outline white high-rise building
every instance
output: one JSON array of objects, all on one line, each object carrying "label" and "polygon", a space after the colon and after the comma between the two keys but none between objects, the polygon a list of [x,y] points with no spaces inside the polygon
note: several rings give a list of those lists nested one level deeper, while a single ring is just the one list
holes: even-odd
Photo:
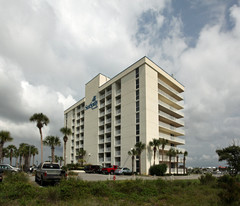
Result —
[{"label": "white high-rise building", "polygon": [[[89,164],[96,164],[105,166],[116,165],[132,168],[132,160],[128,153],[135,144],[140,141],[148,146],[143,152],[141,158],[141,169],[142,173],[148,174],[149,167],[154,164],[153,151],[149,146],[149,142],[154,139],[164,139],[169,141],[164,149],[164,155],[162,160],[161,146],[156,155],[155,163],[164,162],[169,166],[169,157],[166,152],[171,148],[184,153],[184,149],[178,147],[178,145],[185,145],[185,140],[181,137],[184,136],[183,107],[183,98],[184,86],[154,63],[146,57],[144,57],[111,79],[101,74],[99,74],[85,85],[85,97],[69,108],[64,112],[65,118],[65,126],[72,129],[72,135],[68,137],[66,156],[67,156],[67,163],[77,163],[77,151],[82,147],[86,152],[85,160]],[[172,157],[171,162],[172,173],[176,173],[177,161],[182,164],[182,158]],[[139,162],[138,157],[135,162],[135,167],[138,171]],[[181,168],[177,172],[182,173]]]}]

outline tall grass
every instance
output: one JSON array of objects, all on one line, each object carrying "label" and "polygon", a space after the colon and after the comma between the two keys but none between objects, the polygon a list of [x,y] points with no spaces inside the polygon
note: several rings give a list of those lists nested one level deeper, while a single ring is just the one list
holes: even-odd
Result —
[{"label": "tall grass", "polygon": [[[155,180],[145,180],[137,179],[136,181],[132,180],[120,181],[108,181],[90,182],[79,180],[75,178],[71,178],[67,180],[62,180],[59,184],[54,186],[40,187],[29,182],[27,177],[23,174],[8,175],[0,185],[0,205],[16,205],[14,206],[23,205],[88,205],[159,205],[198,206],[202,205],[207,206],[209,205],[214,206],[227,204],[223,201],[220,194],[223,194],[224,189],[218,187],[219,182],[215,180],[212,183],[212,178],[206,177],[201,177],[211,181],[211,184],[206,184],[203,179],[204,184],[200,182],[202,180],[188,180],[166,181],[161,179]],[[235,198],[231,204],[236,205],[240,202]]]}]

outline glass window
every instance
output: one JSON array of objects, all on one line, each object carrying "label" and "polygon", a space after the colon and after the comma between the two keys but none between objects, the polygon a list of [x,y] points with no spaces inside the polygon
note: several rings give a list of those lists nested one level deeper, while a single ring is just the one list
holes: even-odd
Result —
[{"label": "glass window", "polygon": [[139,100],[139,90],[136,90],[136,100]]},{"label": "glass window", "polygon": [[136,123],[139,123],[139,118],[140,114],[138,113],[136,113]]},{"label": "glass window", "polygon": [[137,101],[136,104],[136,111],[139,111],[139,101]]},{"label": "glass window", "polygon": [[136,72],[136,78],[139,78],[139,68],[137,68],[135,74]]},{"label": "glass window", "polygon": [[136,79],[136,89],[139,89],[139,79]]},{"label": "glass window", "polygon": [[136,125],[136,135],[139,135],[140,125],[138,125],[140,124]]},{"label": "glass window", "polygon": [[136,136],[136,142],[137,144],[140,140],[140,137],[138,136]]}]

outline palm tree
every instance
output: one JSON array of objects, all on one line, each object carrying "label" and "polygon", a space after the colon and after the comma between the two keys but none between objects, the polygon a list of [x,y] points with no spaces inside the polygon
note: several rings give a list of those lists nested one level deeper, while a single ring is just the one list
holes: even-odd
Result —
[{"label": "palm tree", "polygon": [[128,156],[129,154],[132,158],[132,174],[134,171],[134,161],[135,157],[137,154],[137,153],[136,149],[132,148],[129,152],[128,150]]},{"label": "palm tree", "polygon": [[161,147],[162,159],[162,164],[164,161],[163,157],[164,155],[164,149],[168,142],[168,140],[164,139],[160,139],[159,137]]},{"label": "palm tree", "polygon": [[12,157],[13,157],[15,152],[17,149],[15,145],[8,145],[7,149],[8,149],[10,160],[10,165],[12,165]]},{"label": "palm tree", "polygon": [[137,154],[137,155],[139,158],[139,172],[141,175],[141,153],[144,152],[142,151],[146,149],[146,145],[145,144],[141,142],[137,142],[135,145],[136,150]]},{"label": "palm tree", "polygon": [[61,142],[59,138],[60,137],[54,136],[48,136],[44,139],[43,144],[51,147],[51,151],[52,155],[51,153],[52,158],[52,162],[56,162],[55,161],[54,157],[55,158],[54,154],[55,146],[61,146]]},{"label": "palm tree", "polygon": [[176,156],[176,152],[172,147],[167,153],[167,154],[169,157],[169,173],[171,176],[171,161],[172,157],[175,157]]},{"label": "palm tree", "polygon": [[61,167],[62,165],[63,157],[61,156],[59,157],[60,165]]},{"label": "palm tree", "polygon": [[32,153],[33,157],[32,165],[34,165],[35,159],[35,155],[38,155],[38,147],[37,149],[34,145],[31,150],[31,155]]},{"label": "palm tree", "polygon": [[7,148],[3,148],[2,151],[2,162],[4,162],[4,158],[6,157],[7,159],[9,156],[9,152]]},{"label": "palm tree", "polygon": [[[86,151],[82,148],[80,148],[77,152],[77,154],[76,154],[79,160],[83,160],[85,155],[86,155]],[[83,166],[83,161],[81,161],[81,166]]]},{"label": "palm tree", "polygon": [[186,173],[186,169],[185,164],[186,160],[186,156],[188,156],[188,152],[186,151],[183,153],[184,157],[183,159],[184,163],[184,175]]},{"label": "palm tree", "polygon": [[43,143],[42,128],[45,124],[46,127],[49,122],[49,120],[47,116],[41,113],[35,113],[34,115],[33,113],[33,117],[32,115],[29,120],[33,122],[35,122],[38,124],[36,125],[39,130],[40,134],[41,148],[41,163],[43,163]]},{"label": "palm tree", "polygon": [[152,147],[153,147],[154,157],[154,166],[155,164],[155,160],[157,148],[158,150],[160,145],[160,140],[158,139],[153,139],[153,140],[149,142],[149,146]]},{"label": "palm tree", "polygon": [[64,167],[66,164],[66,145],[68,138],[67,136],[71,134],[72,133],[70,128],[64,127],[60,129],[60,132],[64,135],[63,139],[64,143]]},{"label": "palm tree", "polygon": [[23,170],[23,159],[25,155],[26,151],[25,152],[25,147],[29,144],[23,143],[22,142],[19,146],[19,150],[18,148],[20,159],[20,166]]},{"label": "palm tree", "polygon": [[10,132],[6,131],[2,131],[4,130],[0,131],[0,162],[2,162],[3,154],[3,149],[4,143],[12,141],[13,139],[10,134]]},{"label": "palm tree", "polygon": [[18,166],[18,161],[19,153],[19,149],[15,148],[17,149],[15,150],[13,156],[15,157],[16,161],[15,165],[16,165],[17,168]]},{"label": "palm tree", "polygon": [[56,154],[55,156],[55,162],[58,163],[59,159],[59,158]]},{"label": "palm tree", "polygon": [[182,154],[182,152],[178,150],[176,150],[177,164],[177,173],[178,175],[178,170],[179,158],[179,154]]}]

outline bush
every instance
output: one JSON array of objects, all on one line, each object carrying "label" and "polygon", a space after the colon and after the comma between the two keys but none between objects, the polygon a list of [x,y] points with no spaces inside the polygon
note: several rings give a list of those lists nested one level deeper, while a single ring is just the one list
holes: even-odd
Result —
[{"label": "bush", "polygon": [[205,175],[201,175],[199,179],[201,184],[206,185],[213,184],[216,180],[216,178],[214,176],[213,177],[211,173],[206,173]]},{"label": "bush", "polygon": [[162,176],[166,173],[167,169],[167,165],[165,164],[161,164],[157,165],[154,165],[150,167],[149,171],[150,175]]},{"label": "bush", "polygon": [[240,183],[239,183],[237,178],[229,175],[224,175],[218,179],[218,183],[219,187],[223,188],[223,191],[218,194],[220,195],[218,195],[222,201],[224,203],[229,205],[234,203],[237,205],[239,205],[240,203]]}]

